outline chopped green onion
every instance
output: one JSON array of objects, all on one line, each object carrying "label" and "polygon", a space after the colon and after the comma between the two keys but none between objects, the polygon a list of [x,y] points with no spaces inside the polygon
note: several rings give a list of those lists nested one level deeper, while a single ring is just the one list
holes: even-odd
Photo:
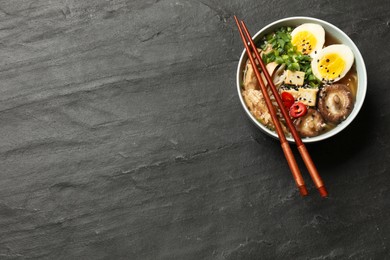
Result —
[{"label": "chopped green onion", "polygon": [[276,32],[266,35],[263,39],[263,43],[260,47],[264,50],[267,50],[271,44],[272,49],[269,53],[265,54],[263,52],[262,58],[265,63],[269,63],[274,61],[279,64],[285,64],[288,69],[294,71],[301,71],[305,72],[305,84],[311,87],[319,87],[320,82],[313,74],[311,68],[311,57],[302,53],[297,51],[297,47],[292,45],[291,40],[291,35],[292,27],[280,27]]}]

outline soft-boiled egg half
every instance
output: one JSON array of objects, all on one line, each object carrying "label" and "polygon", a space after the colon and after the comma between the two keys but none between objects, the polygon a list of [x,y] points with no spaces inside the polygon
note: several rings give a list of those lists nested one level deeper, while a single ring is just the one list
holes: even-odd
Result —
[{"label": "soft-boiled egg half", "polygon": [[341,44],[334,44],[326,47],[319,51],[317,55],[312,59],[311,66],[312,71],[315,77],[319,79],[324,82],[333,82],[337,81],[345,76],[352,66],[354,61],[354,56],[351,50],[348,46]]},{"label": "soft-boiled egg half", "polygon": [[323,46],[325,42],[325,32],[322,26],[317,24],[309,23],[305,23],[295,28],[291,33],[291,41],[293,45],[297,47],[297,50],[304,54],[314,57],[317,53]]}]

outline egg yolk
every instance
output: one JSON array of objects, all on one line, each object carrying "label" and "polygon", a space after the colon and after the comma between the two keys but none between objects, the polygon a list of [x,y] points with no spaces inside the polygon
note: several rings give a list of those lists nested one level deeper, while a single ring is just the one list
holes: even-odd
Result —
[{"label": "egg yolk", "polygon": [[328,80],[333,80],[336,78],[340,77],[340,76],[344,69],[346,64],[343,58],[339,55],[335,53],[330,53],[325,55],[319,60],[318,61],[318,70],[323,79]]},{"label": "egg yolk", "polygon": [[304,54],[310,54],[314,48],[316,46],[317,42],[315,35],[310,32],[306,31],[301,31],[294,35],[294,36],[291,41],[293,45],[297,47],[297,50],[303,53]]}]

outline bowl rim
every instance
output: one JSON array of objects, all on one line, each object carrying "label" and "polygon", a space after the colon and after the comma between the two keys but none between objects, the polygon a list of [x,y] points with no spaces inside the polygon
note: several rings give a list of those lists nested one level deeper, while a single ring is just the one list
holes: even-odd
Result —
[{"label": "bowl rim", "polygon": [[[354,54],[354,65],[356,68],[358,76],[358,85],[354,107],[351,113],[347,118],[347,119],[338,124],[335,128],[323,134],[313,137],[302,137],[302,141],[305,143],[309,143],[321,141],[329,138],[337,134],[346,128],[356,117],[363,105],[367,91],[367,72],[364,60],[358,48],[349,36],[336,26],[326,21],[316,18],[305,16],[295,16],[279,19],[268,24],[254,34],[252,38],[256,43],[257,38],[261,36],[271,28],[277,25],[283,26],[282,23],[287,23],[300,20],[299,24],[306,23],[317,23],[323,26],[328,27],[335,31],[337,35],[331,35],[341,42],[340,38],[344,38],[343,44],[345,44],[349,46]],[[246,51],[244,48],[239,60],[237,68],[236,80],[238,95],[242,106],[247,115],[258,128],[268,135],[276,139],[280,139],[275,131],[269,129],[259,122],[251,113],[246,105],[241,93],[241,86],[240,77],[243,72],[242,65],[243,67],[244,57],[246,62]],[[286,137],[288,142],[295,143],[295,140],[291,137]],[[357,63],[359,63],[359,69],[358,71]],[[358,94],[360,95],[358,100]]]}]

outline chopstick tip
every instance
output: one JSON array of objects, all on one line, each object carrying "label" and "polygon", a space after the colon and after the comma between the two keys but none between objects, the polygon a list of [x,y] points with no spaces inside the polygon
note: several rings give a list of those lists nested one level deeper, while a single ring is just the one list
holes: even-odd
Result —
[{"label": "chopstick tip", "polygon": [[305,185],[300,186],[298,187],[299,189],[299,193],[300,191],[301,196],[307,196],[308,194],[308,193],[307,189]]},{"label": "chopstick tip", "polygon": [[328,193],[325,187],[323,186],[322,186],[318,188],[318,190],[322,198],[324,198],[328,197]]}]

